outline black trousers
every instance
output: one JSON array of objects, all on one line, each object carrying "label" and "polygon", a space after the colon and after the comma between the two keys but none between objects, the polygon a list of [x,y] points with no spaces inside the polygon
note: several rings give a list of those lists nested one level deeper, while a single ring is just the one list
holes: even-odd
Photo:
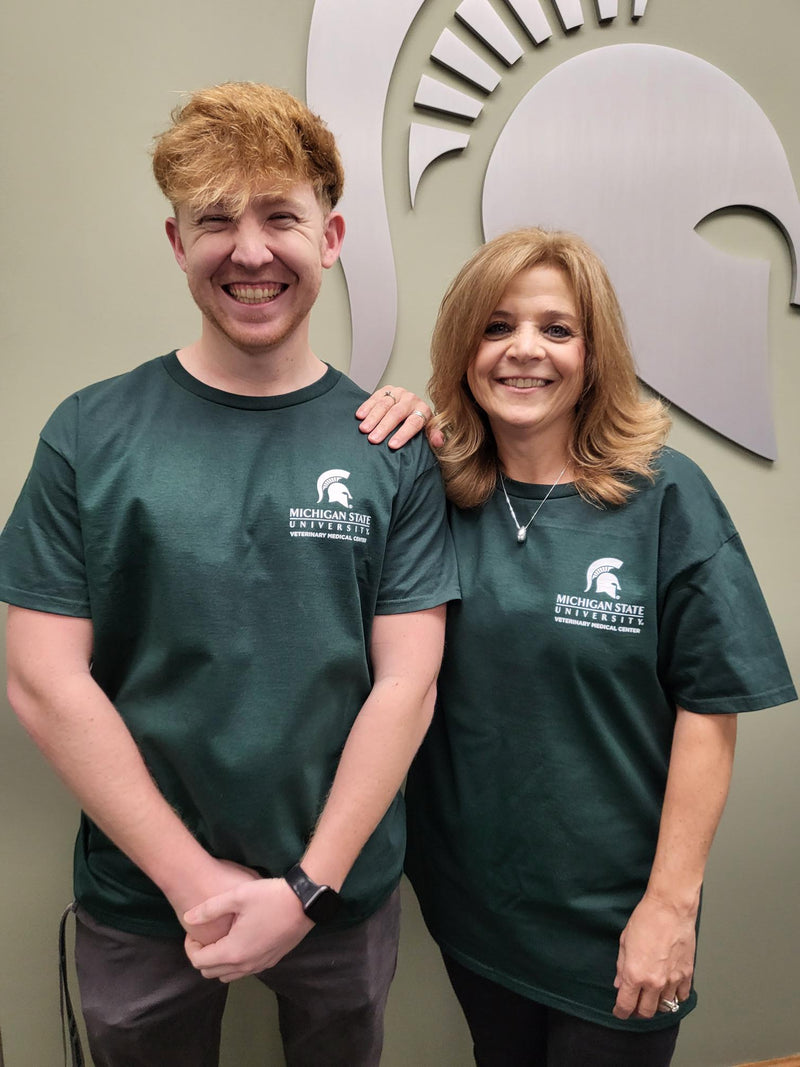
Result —
[{"label": "black trousers", "polygon": [[473,1041],[476,1067],[669,1067],[678,1035],[679,1023],[653,1032],[618,1030],[581,1019],[542,1005],[485,978],[466,968],[450,957],[443,956],[450,981],[466,1018]]}]

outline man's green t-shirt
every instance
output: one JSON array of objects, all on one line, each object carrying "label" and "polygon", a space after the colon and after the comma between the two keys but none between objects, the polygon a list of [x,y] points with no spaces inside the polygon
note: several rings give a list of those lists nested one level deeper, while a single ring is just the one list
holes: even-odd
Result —
[{"label": "man's green t-shirt", "polygon": [[[437,713],[408,780],[409,872],[430,930],[444,951],[477,973],[544,1004],[611,1027],[644,1029],[674,1024],[675,1014],[624,1023],[611,1016],[619,936],[646,887],[656,845],[677,705],[696,713],[734,713],[777,705],[796,696],[766,605],[731,519],[701,471],[683,455],[665,449],[656,460],[660,471],[653,485],[643,481],[624,508],[599,509],[584,501],[570,485],[558,487],[543,505],[522,546],[500,489],[481,509],[450,512],[463,598],[450,606]],[[524,524],[550,488],[506,481],[515,512]],[[682,1012],[695,1005],[694,992]]]},{"label": "man's green t-shirt", "polygon": [[[92,619],[94,633],[93,676],[119,710],[163,795],[210,853],[280,875],[300,858],[324,803],[350,728],[372,685],[368,651],[373,616],[427,609],[459,595],[439,470],[424,440],[397,452],[368,445],[352,414],[366,394],[333,368],[300,392],[267,398],[233,395],[205,386],[185,372],[174,353],[76,393],[58,408],[43,430],[30,475],[0,541],[0,598],[25,608]],[[76,898],[100,921],[132,932],[179,935],[181,930],[170,907],[156,887],[84,815],[74,854]],[[398,796],[366,845],[343,887],[346,923],[368,916],[399,881],[405,837],[402,799]]]}]

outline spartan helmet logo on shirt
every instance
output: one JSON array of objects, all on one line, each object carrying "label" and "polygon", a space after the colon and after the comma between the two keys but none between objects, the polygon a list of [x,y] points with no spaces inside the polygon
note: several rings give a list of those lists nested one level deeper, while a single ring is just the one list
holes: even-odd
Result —
[{"label": "spartan helmet logo on shirt", "polygon": [[332,504],[340,504],[346,507],[350,507],[352,502],[352,495],[347,486],[343,484],[343,480],[349,478],[351,472],[341,469],[332,469],[322,473],[317,480],[318,503],[325,501]]},{"label": "spartan helmet logo on shirt", "polygon": [[584,592],[589,592],[594,584],[594,591],[599,595],[608,596],[616,600],[620,595],[620,580],[613,571],[623,566],[623,561],[612,557],[605,557],[592,562],[588,567],[586,576],[587,584]]}]

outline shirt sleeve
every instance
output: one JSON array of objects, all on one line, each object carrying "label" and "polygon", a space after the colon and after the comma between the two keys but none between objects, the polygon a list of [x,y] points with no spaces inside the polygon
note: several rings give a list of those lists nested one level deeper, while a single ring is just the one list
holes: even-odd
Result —
[{"label": "shirt sleeve", "polygon": [[0,599],[17,606],[64,615],[89,618],[91,614],[84,562],[83,542],[76,495],[75,472],[71,464],[57,449],[40,438],[30,472],[12,513],[0,538]]},{"label": "shirt sleeve", "polygon": [[406,477],[396,500],[387,542],[376,609],[376,614],[391,614],[419,611],[460,597],[455,554],[446,514],[445,498],[440,469],[430,453],[427,444],[423,442],[424,448],[418,445],[416,471],[410,471],[413,477]]},{"label": "shirt sleeve", "polygon": [[664,597],[659,628],[659,670],[663,686],[674,703],[692,712],[721,714],[758,710],[790,701],[797,697],[771,616],[739,535],[733,532],[710,557],[685,569],[672,579]]}]

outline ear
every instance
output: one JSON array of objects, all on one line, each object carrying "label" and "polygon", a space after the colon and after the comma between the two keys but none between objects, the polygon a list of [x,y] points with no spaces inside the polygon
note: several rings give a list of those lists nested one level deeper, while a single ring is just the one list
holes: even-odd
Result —
[{"label": "ear", "polygon": [[186,257],[182,241],[179,230],[179,224],[176,217],[168,217],[165,222],[165,230],[176,260],[181,269],[186,272]]},{"label": "ear", "polygon": [[327,269],[333,266],[339,258],[345,232],[345,224],[343,216],[337,212],[333,211],[327,217],[324,224],[321,261],[323,267]]}]

